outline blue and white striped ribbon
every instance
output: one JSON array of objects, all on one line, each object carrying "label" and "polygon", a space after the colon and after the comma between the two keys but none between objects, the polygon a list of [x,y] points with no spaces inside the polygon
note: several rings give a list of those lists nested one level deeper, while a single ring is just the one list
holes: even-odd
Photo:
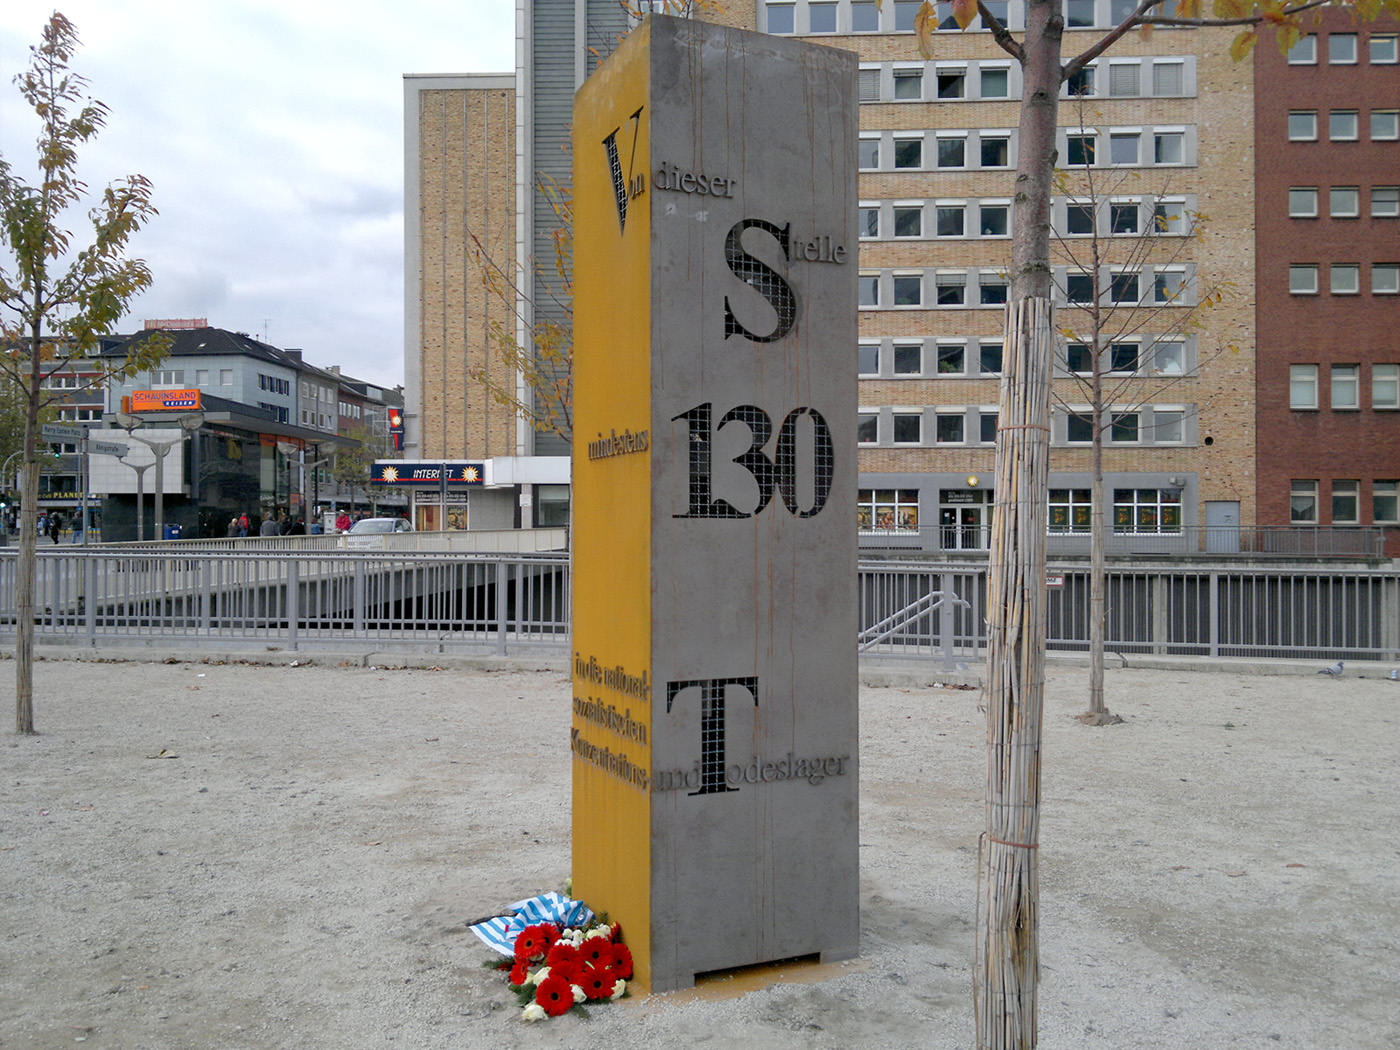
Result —
[{"label": "blue and white striped ribbon", "polygon": [[515,942],[521,932],[528,926],[543,923],[553,923],[561,929],[585,925],[594,918],[594,913],[580,901],[572,900],[554,891],[507,906],[512,915],[493,918],[470,928],[473,933],[490,948],[503,955],[513,956]]}]

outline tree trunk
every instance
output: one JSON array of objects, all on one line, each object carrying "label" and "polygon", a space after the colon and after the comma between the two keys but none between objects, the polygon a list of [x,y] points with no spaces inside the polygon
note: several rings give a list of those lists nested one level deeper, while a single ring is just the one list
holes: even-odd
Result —
[{"label": "tree trunk", "polygon": [[33,664],[37,545],[37,510],[39,465],[30,451],[24,458],[24,480],[21,489],[21,505],[19,547],[16,569],[17,640],[16,645],[16,733],[30,735],[35,733],[33,707]]},{"label": "tree trunk", "polygon": [[1048,298],[1017,301],[1008,310],[1008,338],[1004,352],[995,476],[995,500],[989,568],[989,642],[986,696],[989,747],[986,793],[986,830],[982,845],[979,896],[979,934],[975,974],[977,1043],[979,1050],[1029,1050],[1036,1045],[1037,943],[1037,860],[1040,783],[1040,745],[1044,680],[1045,543],[1048,472],[1050,378],[1054,335],[1052,306]]}]

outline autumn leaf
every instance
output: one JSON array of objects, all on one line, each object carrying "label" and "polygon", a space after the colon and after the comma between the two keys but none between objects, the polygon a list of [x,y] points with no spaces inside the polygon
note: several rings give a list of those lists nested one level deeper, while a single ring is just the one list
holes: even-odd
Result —
[{"label": "autumn leaf", "polygon": [[936,12],[932,4],[926,0],[916,13],[914,26],[918,42],[920,54],[926,59],[932,57],[933,47],[933,36],[938,24]]},{"label": "autumn leaf", "polygon": [[977,0],[952,0],[951,9],[952,15],[961,30],[966,30],[978,15],[978,7]]},{"label": "autumn leaf", "polygon": [[1249,15],[1253,6],[1253,0],[1213,0],[1213,12],[1216,18],[1225,19],[1243,18]]},{"label": "autumn leaf", "polygon": [[1251,28],[1241,32],[1232,43],[1230,53],[1233,60],[1240,61],[1249,55],[1255,45],[1257,35],[1255,29]]}]

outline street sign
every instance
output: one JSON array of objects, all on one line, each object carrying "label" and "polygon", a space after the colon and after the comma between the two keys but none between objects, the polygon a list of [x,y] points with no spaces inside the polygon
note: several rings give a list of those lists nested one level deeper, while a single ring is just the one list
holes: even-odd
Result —
[{"label": "street sign", "polygon": [[85,427],[63,424],[41,424],[41,437],[47,441],[62,441],[69,442],[82,440],[86,432]]},{"label": "street sign", "polygon": [[128,445],[122,443],[98,440],[92,440],[89,444],[89,451],[93,453],[122,457],[126,455],[129,449]]}]

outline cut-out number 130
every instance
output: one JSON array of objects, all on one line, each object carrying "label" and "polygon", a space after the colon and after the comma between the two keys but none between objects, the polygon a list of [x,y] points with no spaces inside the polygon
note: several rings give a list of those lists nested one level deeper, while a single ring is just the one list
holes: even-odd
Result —
[{"label": "cut-out number 130", "polygon": [[[834,466],[834,446],[829,425],[815,408],[795,407],[782,421],[771,458],[765,450],[773,431],[772,418],[758,406],[742,405],[728,411],[713,425],[712,404],[704,403],[674,417],[672,421],[683,420],[688,424],[689,505],[686,513],[673,515],[678,518],[719,518],[740,519],[756,516],[771,502],[775,489],[787,511],[800,518],[810,518],[822,511],[831,491]],[[759,498],[754,510],[747,512],[712,494],[712,446],[715,435],[730,423],[743,423],[751,434],[750,446],[731,460],[749,473],[758,486]],[[798,505],[798,424],[805,416],[812,427],[811,504],[807,509]]]}]

